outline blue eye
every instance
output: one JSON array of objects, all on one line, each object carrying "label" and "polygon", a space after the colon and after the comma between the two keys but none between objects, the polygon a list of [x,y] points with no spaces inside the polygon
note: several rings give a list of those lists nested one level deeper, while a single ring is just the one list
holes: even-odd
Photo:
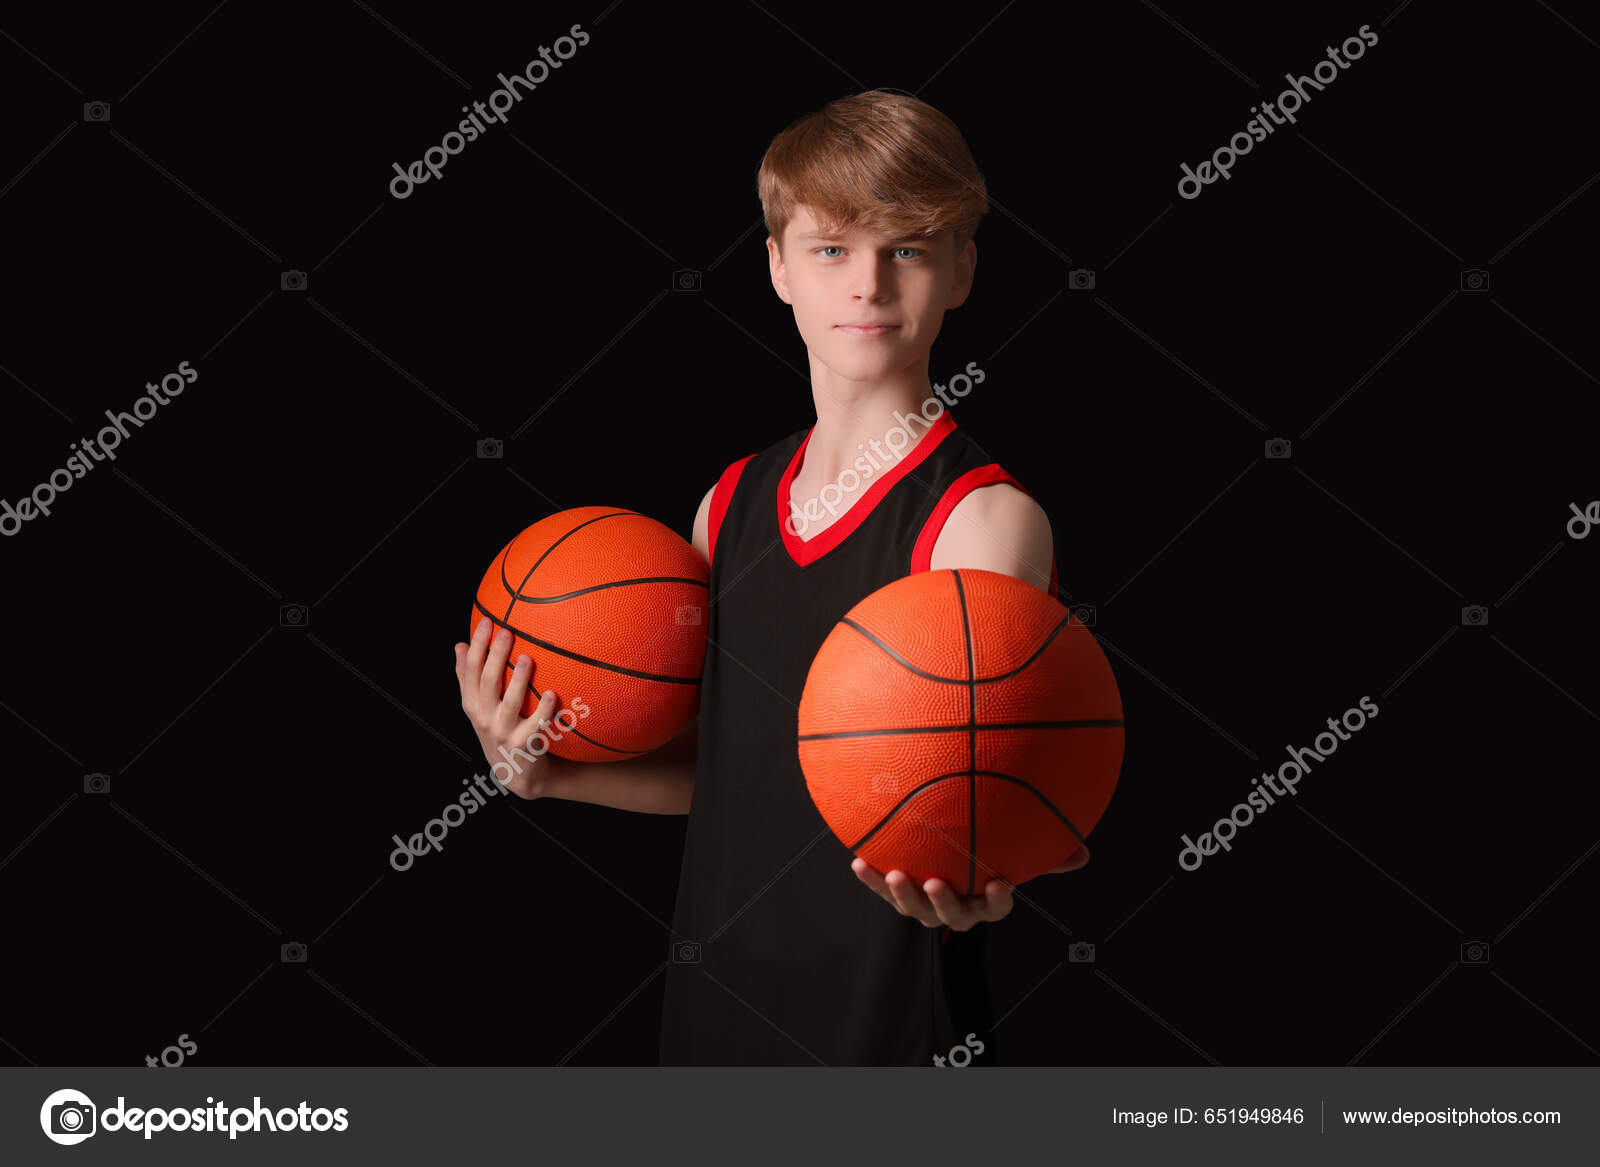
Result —
[{"label": "blue eye", "polygon": [[[912,254],[900,257],[907,260],[913,260],[919,258],[925,253],[922,249],[906,246],[901,246],[894,249],[896,253],[903,252],[908,252]],[[824,245],[814,250],[819,254],[831,251],[843,251],[842,245]],[[824,258],[835,258],[825,254]]]}]

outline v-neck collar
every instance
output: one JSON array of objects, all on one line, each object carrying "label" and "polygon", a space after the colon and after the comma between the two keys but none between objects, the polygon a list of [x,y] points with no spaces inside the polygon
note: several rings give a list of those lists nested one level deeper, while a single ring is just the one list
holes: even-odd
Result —
[{"label": "v-neck collar", "polygon": [[906,474],[920,464],[956,426],[949,409],[944,409],[911,450],[878,473],[867,489],[858,496],[849,508],[825,529],[809,540],[803,540],[790,529],[790,489],[815,426],[811,427],[791,458],[778,484],[776,502],[780,534],[788,554],[796,566],[805,567],[815,562],[839,545],[861,525],[881,498]]}]

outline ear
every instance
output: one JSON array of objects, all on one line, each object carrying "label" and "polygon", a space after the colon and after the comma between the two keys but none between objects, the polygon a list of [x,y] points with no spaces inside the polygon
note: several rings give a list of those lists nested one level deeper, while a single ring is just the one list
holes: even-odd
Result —
[{"label": "ear", "polygon": [[977,261],[977,251],[975,241],[969,239],[956,253],[950,296],[947,307],[952,309],[960,307],[970,295]]},{"label": "ear", "polygon": [[783,302],[792,306],[792,302],[787,285],[786,270],[777,241],[769,234],[766,244],[769,255],[769,270],[772,283],[776,293]]}]

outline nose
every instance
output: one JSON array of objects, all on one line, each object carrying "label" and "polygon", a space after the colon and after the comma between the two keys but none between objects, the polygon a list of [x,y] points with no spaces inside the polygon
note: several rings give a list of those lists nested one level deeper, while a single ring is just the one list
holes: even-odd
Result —
[{"label": "nose", "polygon": [[884,281],[879,261],[874,257],[862,261],[856,264],[851,276],[851,293],[854,298],[870,302],[880,301],[884,295]]}]

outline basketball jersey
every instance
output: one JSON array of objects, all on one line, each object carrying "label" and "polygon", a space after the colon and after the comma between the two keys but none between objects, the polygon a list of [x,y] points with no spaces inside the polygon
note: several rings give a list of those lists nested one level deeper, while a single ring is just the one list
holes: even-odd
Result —
[{"label": "basketball jersey", "polygon": [[[660,1049],[662,1065],[930,1065],[973,1033],[984,1046],[969,1064],[995,1064],[994,1019],[988,979],[986,922],[960,933],[901,915],[853,874],[851,853],[829,829],[810,797],[798,759],[797,710],[809,669],[825,637],[856,603],[884,585],[929,567],[934,543],[954,505],[979,485],[1016,481],[981,451],[945,410],[904,455],[864,477],[854,502],[825,529],[804,541],[789,528],[790,485],[803,460],[810,428],[730,465],[718,479],[709,509],[710,603],[700,708],[697,768],[673,924]],[[1059,591],[1052,558],[1049,594]]]}]

